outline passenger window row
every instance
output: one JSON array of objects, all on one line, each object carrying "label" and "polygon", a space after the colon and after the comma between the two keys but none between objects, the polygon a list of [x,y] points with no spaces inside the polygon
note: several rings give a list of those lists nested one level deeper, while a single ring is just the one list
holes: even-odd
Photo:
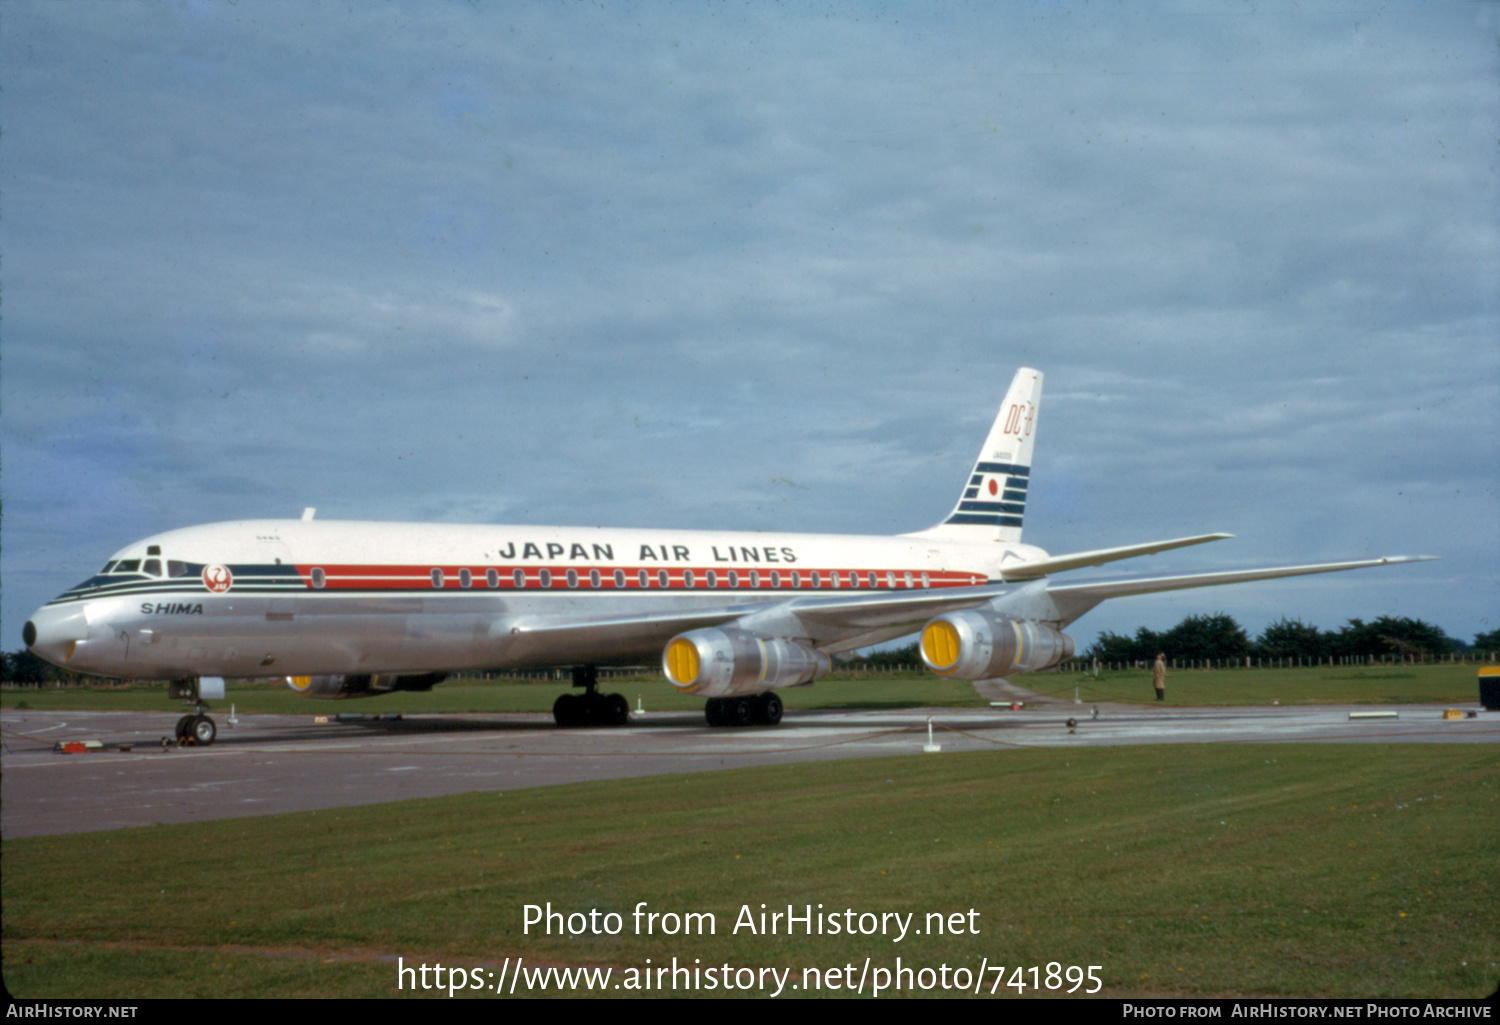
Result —
[{"label": "passenger window row", "polygon": [[[893,589],[931,586],[929,574],[860,571],[732,570],[634,570],[616,569],[607,574],[596,568],[583,573],[573,567],[560,574],[567,588],[602,589],[608,582],[615,590],[636,589],[707,588],[750,589],[773,588],[840,588]],[[510,573],[511,589],[550,588],[555,587],[553,571],[544,567],[530,573],[520,567]],[[441,590],[451,585],[448,573],[442,567],[430,570],[431,587]],[[471,589],[475,583],[475,573],[468,568],[460,568],[456,574],[460,589]],[[502,578],[499,570],[489,567],[483,574],[484,587],[498,590]],[[311,586],[320,590],[326,586],[327,577],[324,568],[316,567],[311,570]]]}]

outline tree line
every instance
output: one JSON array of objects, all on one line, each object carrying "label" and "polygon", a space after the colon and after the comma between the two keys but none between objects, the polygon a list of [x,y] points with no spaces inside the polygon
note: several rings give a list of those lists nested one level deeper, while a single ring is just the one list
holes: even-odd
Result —
[{"label": "tree line", "polygon": [[1284,659],[1315,661],[1330,659],[1373,659],[1436,658],[1471,650],[1482,652],[1500,650],[1500,630],[1477,635],[1472,646],[1446,635],[1441,628],[1416,618],[1383,616],[1369,622],[1356,618],[1335,630],[1326,630],[1285,617],[1270,625],[1253,641],[1233,618],[1223,613],[1189,616],[1171,629],[1159,632],[1141,626],[1133,637],[1104,631],[1083,656],[1101,662],[1140,662],[1153,660],[1159,652],[1171,659],[1205,660]]},{"label": "tree line", "polygon": [[[1151,662],[1161,652],[1170,659],[1200,661],[1282,660],[1307,661],[1424,658],[1433,659],[1464,651],[1489,652],[1500,651],[1500,630],[1477,635],[1471,646],[1447,635],[1440,627],[1413,618],[1384,616],[1369,622],[1356,618],[1337,630],[1325,630],[1287,617],[1271,624],[1254,640],[1229,614],[1191,615],[1169,630],[1155,631],[1141,626],[1132,637],[1106,631],[1084,652],[1080,652],[1076,660],[1109,663]],[[862,655],[850,654],[835,660],[848,668],[890,669],[922,664],[918,642],[901,647]]]},{"label": "tree line", "polygon": [[54,666],[28,651],[23,650],[15,653],[0,653],[0,683],[75,683],[91,680],[97,681],[98,677],[90,677]]}]

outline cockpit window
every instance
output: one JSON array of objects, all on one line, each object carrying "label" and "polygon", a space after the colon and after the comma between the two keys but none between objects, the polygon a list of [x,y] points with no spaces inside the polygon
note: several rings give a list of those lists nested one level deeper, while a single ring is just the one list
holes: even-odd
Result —
[{"label": "cockpit window", "polygon": [[161,560],[158,558],[152,558],[144,561],[142,571],[148,575],[157,576],[161,576]]},{"label": "cockpit window", "polygon": [[138,572],[140,567],[140,560],[136,559],[134,560],[122,560],[115,564],[114,573],[131,573]]},{"label": "cockpit window", "polygon": [[167,577],[176,578],[188,576],[190,572],[188,564],[178,560],[167,560]]},{"label": "cockpit window", "polygon": [[110,573],[115,565],[114,559],[105,564],[103,568],[99,572],[101,576]]}]

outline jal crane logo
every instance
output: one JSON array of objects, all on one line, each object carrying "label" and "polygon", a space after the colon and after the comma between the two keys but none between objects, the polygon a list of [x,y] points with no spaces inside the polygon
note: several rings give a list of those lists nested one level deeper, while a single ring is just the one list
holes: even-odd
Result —
[{"label": "jal crane logo", "polygon": [[203,571],[202,578],[205,585],[212,593],[223,593],[229,591],[232,585],[232,576],[229,569],[222,565],[207,566]]}]

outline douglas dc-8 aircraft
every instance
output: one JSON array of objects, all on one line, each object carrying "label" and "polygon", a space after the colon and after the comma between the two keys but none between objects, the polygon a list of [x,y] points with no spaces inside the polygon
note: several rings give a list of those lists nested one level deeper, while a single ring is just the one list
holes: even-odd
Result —
[{"label": "douglas dc-8 aircraft", "polygon": [[776,689],[807,684],[830,672],[830,656],[920,631],[922,659],[938,675],[975,681],[1041,670],[1075,653],[1064,627],[1107,598],[1423,560],[1401,557],[1102,583],[1051,583],[1050,574],[1227,538],[1212,534],[1056,556],[1021,541],[1043,374],[1026,368],[1018,371],[951,514],[931,529],[892,537],[556,527],[318,521],[309,509],[300,520],[245,520],[168,531],[128,545],[91,577],[38,610],[23,630],[27,648],[58,667],[114,677],[171,679],[171,696],[197,703],[178,723],[178,738],[211,744],[217,730],[203,702],[224,697],[224,677],[284,677],[293,690],[312,697],[342,698],[430,688],[451,672],[572,666],[572,686],[553,706],[558,726],[624,724],[629,712],[624,697],[597,693],[597,667],[661,663],[672,685],[704,699],[711,726],[776,724],[783,711]]}]

